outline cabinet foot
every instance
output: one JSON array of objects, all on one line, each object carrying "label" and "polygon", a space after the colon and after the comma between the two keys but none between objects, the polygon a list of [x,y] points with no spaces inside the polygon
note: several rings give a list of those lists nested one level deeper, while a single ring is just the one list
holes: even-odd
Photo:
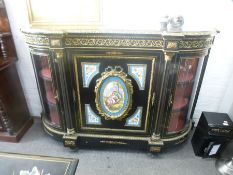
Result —
[{"label": "cabinet foot", "polygon": [[74,134],[65,134],[63,137],[63,143],[65,147],[70,147],[71,149],[75,149],[77,146],[77,140],[78,136],[77,133],[72,133]]},{"label": "cabinet foot", "polygon": [[149,152],[154,153],[160,153],[161,151],[161,147],[159,146],[150,146],[149,148]]}]

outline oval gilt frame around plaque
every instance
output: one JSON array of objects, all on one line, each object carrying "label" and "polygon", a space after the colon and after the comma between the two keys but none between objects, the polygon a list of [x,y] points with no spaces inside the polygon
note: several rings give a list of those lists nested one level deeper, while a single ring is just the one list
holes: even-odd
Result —
[{"label": "oval gilt frame around plaque", "polygon": [[95,92],[96,98],[95,97],[96,107],[100,115],[106,119],[104,120],[121,120],[126,117],[132,106],[132,101],[133,87],[130,79],[127,79],[127,74],[123,72],[122,68],[118,66],[114,67],[116,68],[109,67],[104,70],[106,71],[102,73],[100,78],[97,80],[95,88]]}]

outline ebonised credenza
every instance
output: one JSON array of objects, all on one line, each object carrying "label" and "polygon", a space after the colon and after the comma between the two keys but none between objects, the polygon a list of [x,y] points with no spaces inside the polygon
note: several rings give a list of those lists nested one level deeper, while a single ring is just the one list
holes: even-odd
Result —
[{"label": "ebonised credenza", "polygon": [[83,31],[40,31],[31,29],[24,31],[26,42],[29,46],[34,67],[43,108],[42,119],[44,129],[48,134],[64,141],[64,146],[75,147],[79,145],[95,144],[104,145],[128,145],[144,147],[153,152],[159,152],[163,148],[182,143],[187,139],[193,125],[192,118],[200,89],[210,50],[216,32],[135,32]]}]

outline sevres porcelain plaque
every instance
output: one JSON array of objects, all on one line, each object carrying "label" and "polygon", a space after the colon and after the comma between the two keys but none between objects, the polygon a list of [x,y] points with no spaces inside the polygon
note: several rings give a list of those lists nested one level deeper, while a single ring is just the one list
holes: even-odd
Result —
[{"label": "sevres porcelain plaque", "polygon": [[132,106],[132,99],[133,89],[132,85],[131,80],[127,78],[127,74],[123,72],[123,69],[119,66],[114,67],[116,68],[110,67],[106,68],[105,70],[106,71],[101,74],[101,78],[98,79],[95,88],[96,100],[95,98],[96,104],[97,109],[99,113],[99,114],[107,120],[120,120],[127,116],[128,113]]}]

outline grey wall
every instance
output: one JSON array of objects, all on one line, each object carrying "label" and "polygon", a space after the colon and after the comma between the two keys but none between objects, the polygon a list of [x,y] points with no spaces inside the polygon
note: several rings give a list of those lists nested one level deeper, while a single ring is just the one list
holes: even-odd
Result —
[{"label": "grey wall", "polygon": [[24,0],[5,0],[5,4],[7,8],[8,15],[10,22],[11,28],[13,35],[17,53],[19,59],[17,63],[17,69],[20,76],[21,81],[29,109],[32,116],[40,116],[41,108],[41,104],[39,98],[36,82],[34,73],[31,60],[29,51],[27,45],[25,44],[24,37],[21,31],[22,28],[30,26],[29,25],[27,11],[26,1]]},{"label": "grey wall", "polygon": [[[214,46],[212,48],[209,61],[198,101],[194,115],[194,119],[197,121],[202,111],[225,112],[233,114],[233,92],[230,90],[233,89],[233,54],[232,49],[233,29],[233,25],[230,24],[233,18],[233,2],[230,0],[223,0],[219,1],[215,0],[199,0],[191,1],[179,0],[173,1],[165,0],[155,1],[151,0],[135,1],[132,7],[132,1],[128,0],[120,0],[116,1],[112,0],[103,0],[103,23],[106,27],[113,28],[150,29],[156,27],[159,23],[158,18],[166,14],[179,13],[185,17],[185,23],[184,28],[187,30],[201,30],[217,28],[222,32],[216,37]],[[41,106],[39,98],[35,79],[31,61],[28,49],[24,42],[24,38],[19,28],[28,27],[29,25],[28,19],[27,17],[26,0],[5,0],[7,8],[19,60],[17,66],[30,111],[32,116],[39,116],[41,111]]]}]

